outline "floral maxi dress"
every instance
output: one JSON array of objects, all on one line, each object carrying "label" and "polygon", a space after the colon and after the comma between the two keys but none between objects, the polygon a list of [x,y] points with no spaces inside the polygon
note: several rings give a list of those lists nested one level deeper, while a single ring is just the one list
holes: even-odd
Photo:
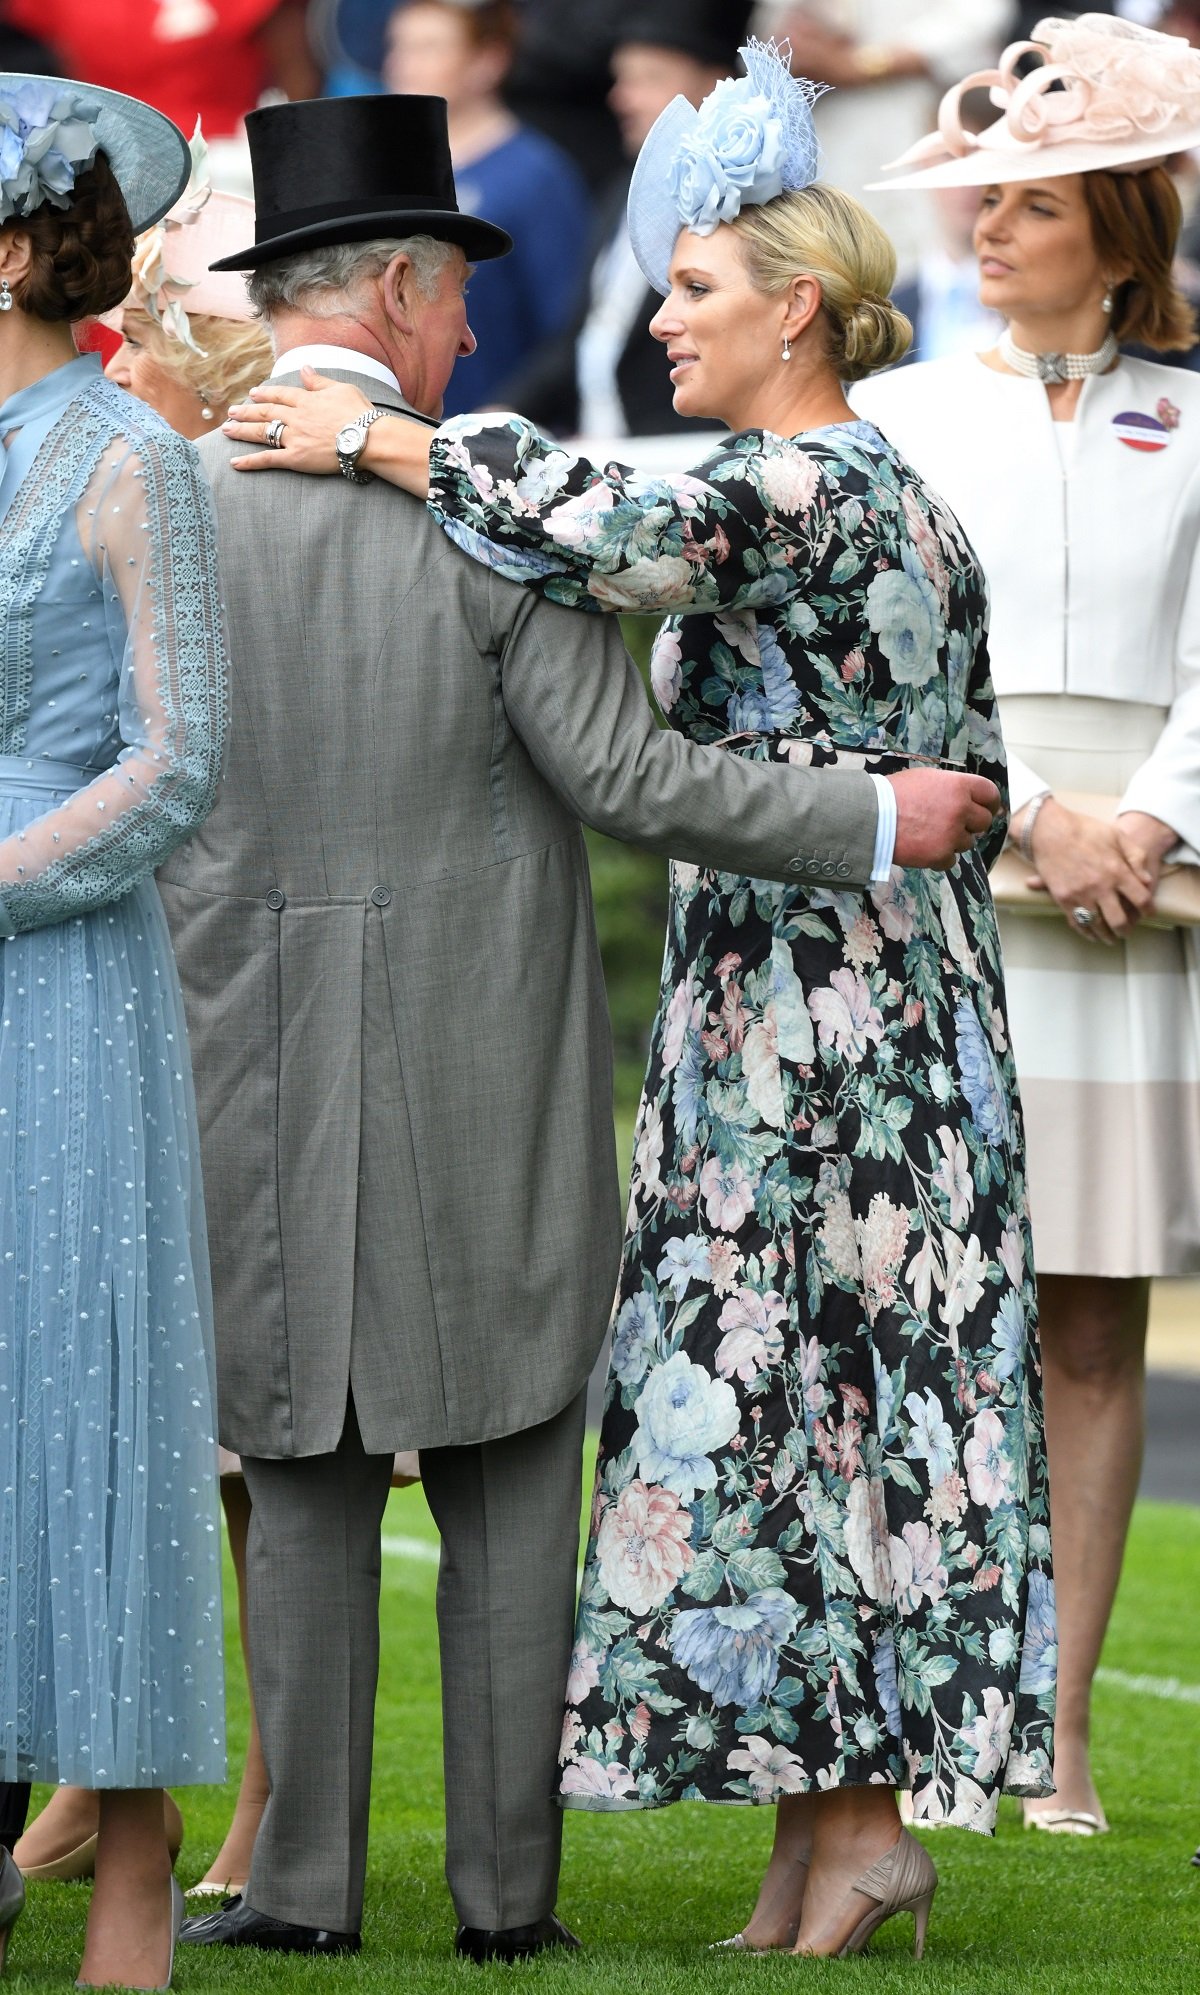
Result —
[{"label": "floral maxi dress", "polygon": [[[917,1820],[991,1830],[1000,1792],[1049,1792],[1056,1651],[1034,1289],[1019,1111],[987,865],[1003,835],[999,826],[948,875],[899,869],[867,891],[785,886],[674,864],[660,999],[639,1118],[596,1487],[563,1732],[563,1804],[616,1811],[690,1799],[769,1803],[784,1794],[877,1782],[912,1789]],[[728,438],[692,476],[664,480],[590,466],[513,418],[448,424],[433,444],[431,503],[451,536],[477,559],[571,607],[674,611],[656,639],[651,681],[669,725],[733,753],[894,771],[916,756],[1003,778],[1003,755],[987,668],[985,581],[956,520],[875,429],[859,421],[785,439],[755,431]]]}]

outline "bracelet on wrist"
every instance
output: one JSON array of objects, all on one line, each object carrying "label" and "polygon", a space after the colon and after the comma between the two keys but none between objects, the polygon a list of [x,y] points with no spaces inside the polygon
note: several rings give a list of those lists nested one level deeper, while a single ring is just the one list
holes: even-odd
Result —
[{"label": "bracelet on wrist", "polygon": [[1034,865],[1033,846],[1033,837],[1035,825],[1042,808],[1052,797],[1052,792],[1044,791],[1035,797],[1027,807],[1018,842],[1018,849],[1022,858],[1030,865]]}]

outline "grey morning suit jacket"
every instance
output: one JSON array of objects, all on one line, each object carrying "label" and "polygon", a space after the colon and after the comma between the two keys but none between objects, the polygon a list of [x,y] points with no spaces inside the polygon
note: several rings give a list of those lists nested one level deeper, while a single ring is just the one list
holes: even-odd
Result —
[{"label": "grey morning suit jacket", "polygon": [[[659,731],[615,621],[549,606],[461,555],[420,504],[383,483],[230,470],[237,447],[214,435],[200,451],[215,494],[232,657],[230,746],[217,808],[159,877],[183,978],[200,1114],[216,1308],[221,1440],[252,1457],[310,1456],[337,1448],[351,1391],[367,1452],[480,1442],[541,1423],[567,1405],[588,1377],[603,1339],[618,1270],[620,1225],[612,1123],[609,1027],[580,820],[665,854],[753,876],[861,884],[869,877],[878,804],[866,774],[752,764]],[[382,406],[405,407],[399,395],[348,367],[345,374]]]}]

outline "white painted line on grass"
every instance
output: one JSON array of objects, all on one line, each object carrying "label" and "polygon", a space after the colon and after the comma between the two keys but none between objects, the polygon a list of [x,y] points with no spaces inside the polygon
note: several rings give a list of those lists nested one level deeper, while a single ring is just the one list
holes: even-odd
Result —
[{"label": "white painted line on grass", "polygon": [[1172,1702],[1200,1705],[1200,1685],[1185,1683],[1176,1678],[1160,1678],[1148,1675],[1134,1674],[1101,1666],[1096,1672],[1095,1681],[1142,1696]]},{"label": "white painted line on grass", "polygon": [[438,1545],[411,1536],[390,1535],[381,1537],[381,1549],[384,1555],[412,1560],[423,1563],[437,1565],[440,1559],[440,1549]]}]

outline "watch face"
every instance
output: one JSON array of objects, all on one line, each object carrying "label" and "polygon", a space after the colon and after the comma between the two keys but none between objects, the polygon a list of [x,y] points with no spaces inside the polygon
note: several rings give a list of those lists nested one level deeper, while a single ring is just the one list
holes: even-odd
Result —
[{"label": "watch face", "polygon": [[343,427],[337,434],[335,440],[335,448],[340,454],[349,455],[361,449],[364,438],[356,420]]}]

